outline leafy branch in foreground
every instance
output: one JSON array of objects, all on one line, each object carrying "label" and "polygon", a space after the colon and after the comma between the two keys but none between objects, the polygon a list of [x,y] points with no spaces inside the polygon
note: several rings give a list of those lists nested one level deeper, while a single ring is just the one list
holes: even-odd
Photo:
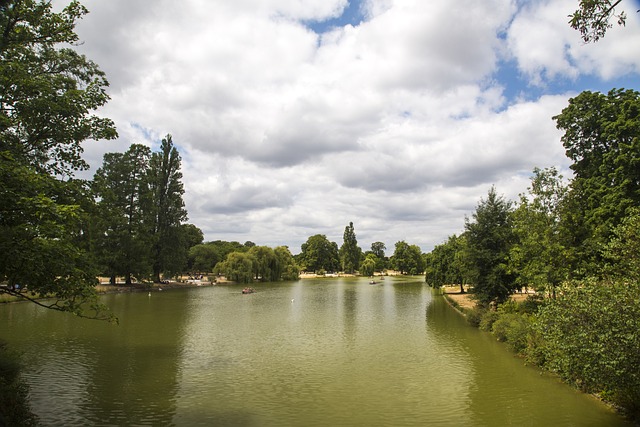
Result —
[{"label": "leafy branch in foreground", "polygon": [[621,0],[617,0],[613,2],[610,0],[581,0],[578,8],[573,14],[569,15],[570,19],[569,23],[572,28],[579,31],[585,43],[596,42],[606,34],[607,30],[613,26],[610,21],[612,17],[617,18],[618,25],[625,26],[627,17],[624,11],[616,14],[615,9],[621,2]]}]

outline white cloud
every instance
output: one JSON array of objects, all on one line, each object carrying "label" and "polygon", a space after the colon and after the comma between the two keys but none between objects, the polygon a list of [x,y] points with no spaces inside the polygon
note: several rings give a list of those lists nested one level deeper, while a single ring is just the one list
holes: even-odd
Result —
[{"label": "white cloud", "polygon": [[460,1],[366,0],[361,6],[366,19],[358,26],[346,25],[317,35],[304,24],[338,17],[347,6],[347,0],[188,1],[85,0],[91,12],[78,27],[83,51],[107,72],[112,100],[100,113],[115,119],[121,139],[116,142],[86,144],[87,159],[97,166],[104,151],[123,151],[134,141],[151,145],[170,132],[183,157],[185,198],[191,222],[204,230],[207,240],[251,240],[259,244],[288,244],[295,254],[307,237],[321,232],[340,244],[344,227],[353,220],[359,242],[366,250],[372,241],[384,241],[390,252],[398,239],[421,245],[426,250],[462,229],[465,215],[470,214],[491,186],[512,199],[525,190],[532,167],[568,166],[552,118],[564,107],[570,94],[559,93],[528,100],[507,99],[497,72],[503,59],[513,59],[530,84],[546,86],[555,78],[577,79],[585,73],[607,78],[638,71],[638,56],[628,54],[638,42],[637,25],[629,23],[596,46],[581,46],[578,35],[565,24],[573,1],[535,1],[518,10],[515,0]]}]

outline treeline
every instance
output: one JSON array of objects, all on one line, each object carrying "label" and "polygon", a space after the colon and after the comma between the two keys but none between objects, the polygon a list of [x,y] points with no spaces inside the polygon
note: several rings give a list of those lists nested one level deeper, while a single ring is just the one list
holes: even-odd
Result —
[{"label": "treeline", "polygon": [[[606,94],[585,92],[570,100],[568,106],[553,119],[564,133],[562,143],[571,162],[572,179],[565,181],[555,168],[535,169],[528,192],[521,195],[516,203],[498,196],[494,188],[481,200],[471,218],[466,218],[464,232],[450,237],[427,255],[426,281],[436,287],[448,284],[469,285],[479,305],[469,316],[473,323],[493,332],[532,362],[553,371],[582,390],[598,394],[620,406],[637,418],[640,414],[640,289],[640,93],[632,90],[613,90]],[[531,288],[538,292],[536,298],[518,306],[508,302],[512,293],[523,288]]]},{"label": "treeline", "polygon": [[393,256],[387,257],[385,253],[386,247],[383,242],[373,242],[369,251],[363,251],[358,245],[352,221],[345,229],[343,243],[339,248],[336,242],[332,242],[323,234],[312,235],[301,247],[301,252],[293,256],[287,246],[273,248],[258,246],[249,240],[243,244],[237,242],[215,241],[197,244],[190,248],[188,259],[188,270],[198,272],[212,272],[217,275],[223,275],[228,279],[236,282],[245,283],[260,281],[297,280],[301,271],[315,273],[321,275],[328,273],[340,272],[370,276],[376,272],[381,273],[388,269],[393,269],[405,274],[423,274],[425,266],[425,256],[417,245],[411,245],[403,241],[396,242]]}]

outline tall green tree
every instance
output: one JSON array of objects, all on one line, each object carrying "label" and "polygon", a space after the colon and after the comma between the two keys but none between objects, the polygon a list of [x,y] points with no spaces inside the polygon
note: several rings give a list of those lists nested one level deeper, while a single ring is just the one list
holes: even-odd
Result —
[{"label": "tall green tree", "polygon": [[346,226],[343,235],[343,244],[339,251],[340,258],[343,271],[348,274],[351,274],[358,270],[362,254],[362,250],[358,245],[356,235],[354,229],[353,222],[350,222],[348,226]]},{"label": "tall green tree", "polygon": [[188,267],[190,271],[199,272],[212,272],[216,264],[223,260],[214,246],[209,244],[199,244],[189,248],[188,259]]},{"label": "tall green tree", "polygon": [[94,191],[98,199],[98,233],[96,245],[96,251],[105,273],[111,277],[111,281],[114,285],[117,275],[125,276],[126,284],[131,285],[133,275],[143,279],[151,274],[151,248],[152,242],[148,218],[152,209],[152,200],[150,192],[147,173],[151,156],[149,147],[139,144],[134,144],[124,153],[108,153],[104,155],[103,164],[96,172],[93,183]]},{"label": "tall green tree", "polygon": [[373,253],[368,253],[365,258],[365,259],[361,264],[359,273],[363,276],[373,276],[376,268],[376,264],[377,258]]},{"label": "tall green tree", "polygon": [[513,213],[513,223],[514,231],[517,237],[517,242],[511,249],[511,261],[518,274],[518,279],[521,286],[532,286],[539,291],[548,290],[554,297],[556,288],[569,277],[569,270],[570,264],[561,221],[561,215],[565,198],[568,190],[563,178],[555,167],[543,169],[535,168],[532,176],[528,194],[521,194],[519,206]]},{"label": "tall green tree", "polygon": [[254,269],[253,265],[254,261],[254,257],[250,254],[246,252],[231,252],[224,261],[217,264],[214,270],[214,273],[223,275],[230,280],[240,283],[250,283],[253,281],[254,273]]},{"label": "tall green tree", "polygon": [[512,228],[511,203],[497,194],[493,186],[485,199],[481,199],[471,219],[465,218],[465,227],[467,239],[467,253],[474,293],[479,302],[486,304],[492,303],[499,304],[507,300],[517,287],[514,275],[509,267],[509,253],[515,240],[515,236]]},{"label": "tall green tree", "polygon": [[253,257],[253,270],[255,279],[264,282],[272,282],[280,280],[281,272],[281,268],[279,264],[279,260],[276,255],[273,249],[266,246],[254,246],[249,249],[248,253]]},{"label": "tall green tree", "polygon": [[188,247],[186,247],[185,236],[181,231],[182,222],[187,219],[187,213],[182,196],[184,192],[181,169],[181,157],[173,143],[171,135],[167,135],[162,141],[159,152],[154,152],[151,157],[149,171],[149,183],[153,204],[152,230],[153,242],[153,278],[155,282],[160,282],[160,273],[167,273],[171,275],[180,271],[186,264]]},{"label": "tall green tree", "polygon": [[425,264],[420,247],[416,245],[411,245],[403,241],[398,241],[395,245],[394,253],[390,260],[391,265],[402,274],[410,274],[415,275],[424,273],[426,265]]},{"label": "tall green tree", "polygon": [[[82,142],[88,139],[114,139],[117,135],[112,121],[97,116],[94,112],[108,101],[106,77],[97,65],[70,48],[79,41],[74,31],[76,21],[88,11],[76,1],[72,2],[59,13],[53,13],[50,1],[12,0],[0,3],[0,281],[7,281],[9,286],[0,291],[29,298],[33,296],[52,296],[53,300],[33,300],[41,305],[82,315],[88,303],[100,311],[94,288],[96,280],[92,261],[87,252],[77,241],[83,230],[84,207],[90,204],[86,191],[77,191],[85,184],[73,178],[75,171],[86,169],[88,164],[82,159]],[[23,292],[26,285],[31,293]]]},{"label": "tall green tree", "polygon": [[575,252],[574,258],[584,261],[576,268],[586,275],[598,275],[603,266],[601,249],[610,240],[612,231],[629,213],[632,208],[640,205],[640,91],[615,89],[606,94],[595,93],[587,91],[569,100],[569,105],[558,115],[554,117],[558,128],[565,132],[561,139],[568,157],[573,161],[571,168],[574,174],[567,200],[563,221],[575,239],[571,246]]},{"label": "tall green tree", "polygon": [[328,271],[338,271],[340,264],[340,260],[338,247],[335,242],[330,242],[325,235],[318,234],[308,238],[306,242],[301,245],[301,252],[298,257],[299,263],[303,270],[317,272],[321,270]]},{"label": "tall green tree", "polygon": [[278,261],[278,265],[280,272],[278,277],[283,280],[297,280],[299,277],[299,273],[300,269],[295,262],[294,258],[287,246],[279,246],[274,249],[275,255]]},{"label": "tall green tree", "polygon": [[460,285],[461,294],[465,292],[464,286],[468,275],[468,269],[466,261],[466,238],[464,233],[460,236],[450,235],[446,242],[436,246],[428,255],[426,261],[426,281],[433,287],[456,284]]},{"label": "tall green tree", "polygon": [[387,266],[387,259],[385,253],[386,249],[386,245],[382,242],[377,242],[371,243],[371,253],[375,254],[376,259],[376,263],[375,270],[380,272],[384,270]]}]

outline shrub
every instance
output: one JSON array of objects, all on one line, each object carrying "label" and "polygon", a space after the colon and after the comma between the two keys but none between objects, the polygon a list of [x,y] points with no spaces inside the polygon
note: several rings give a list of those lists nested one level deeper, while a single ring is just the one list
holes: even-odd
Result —
[{"label": "shrub", "polygon": [[640,283],[605,283],[588,282],[577,285],[563,287],[555,300],[550,300],[541,307],[535,327],[536,332],[542,340],[542,358],[547,368],[558,373],[562,378],[588,392],[598,393],[624,408],[634,416],[640,417],[640,350]]},{"label": "shrub", "polygon": [[467,311],[466,315],[466,319],[469,324],[475,327],[479,326],[482,318],[487,311],[488,310],[485,308],[477,306]]},{"label": "shrub", "polygon": [[479,325],[480,329],[484,331],[490,332],[495,322],[499,319],[500,315],[497,311],[493,310],[487,310],[482,316],[480,320]]},{"label": "shrub", "polygon": [[518,354],[524,354],[529,341],[529,335],[532,328],[531,323],[528,316],[514,313],[505,313],[500,315],[493,325],[492,331],[499,341],[506,342],[509,347]]}]

